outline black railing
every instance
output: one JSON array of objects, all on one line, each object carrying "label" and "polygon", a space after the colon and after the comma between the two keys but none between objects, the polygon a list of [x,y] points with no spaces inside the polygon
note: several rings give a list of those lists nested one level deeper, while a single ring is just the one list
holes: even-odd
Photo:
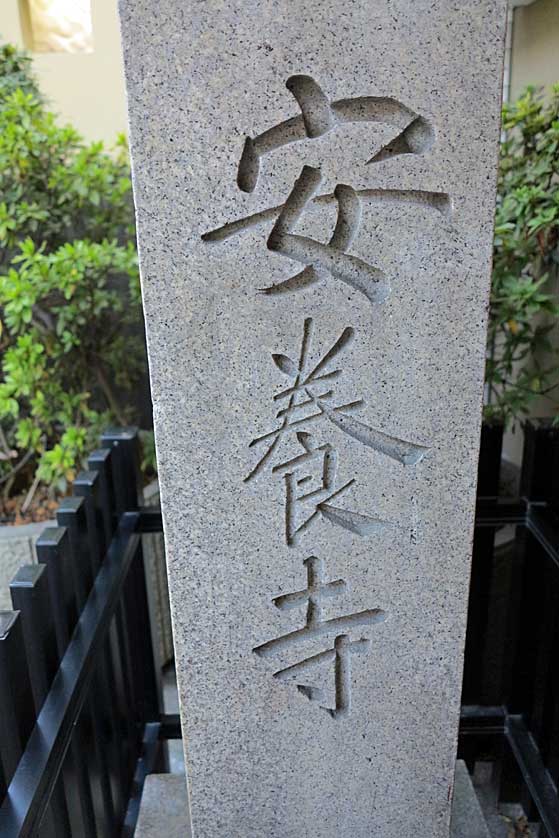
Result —
[{"label": "black railing", "polygon": [[4,838],[25,836],[106,838],[133,834],[139,792],[146,771],[165,768],[165,753],[160,742],[160,704],[149,622],[141,533],[161,526],[160,516],[139,508],[138,443],[136,432],[124,430],[105,434],[102,448],[89,457],[88,470],[77,476],[72,496],[62,502],[57,515],[58,527],[46,529],[37,542],[38,564],[21,568],[10,586],[14,611],[0,614],[0,801],[0,835]]},{"label": "black railing", "polygon": [[527,423],[519,495],[511,499],[499,499],[500,428],[485,428],[482,443],[465,661],[462,717],[459,752],[472,769],[477,760],[493,760],[498,769],[499,801],[522,803],[529,819],[540,824],[539,838],[558,838],[559,830],[559,621],[559,430],[546,420]]},{"label": "black railing", "polygon": [[[151,638],[141,533],[162,531],[161,515],[157,510],[142,508],[139,493],[137,434],[127,430],[108,433],[74,484],[74,494],[59,506],[57,527],[45,530],[37,545],[39,565],[22,568],[11,585],[14,612],[0,614],[0,831],[2,838],[29,836],[103,838],[132,837],[146,773],[166,770],[165,739],[181,737],[178,715],[163,715]],[[471,768],[479,760],[492,760],[498,768],[501,801],[522,802],[531,820],[540,821],[542,838],[559,837],[559,608],[559,431],[543,422],[528,425],[519,498],[499,499],[502,430],[486,426],[483,432],[469,611],[459,751]]]}]

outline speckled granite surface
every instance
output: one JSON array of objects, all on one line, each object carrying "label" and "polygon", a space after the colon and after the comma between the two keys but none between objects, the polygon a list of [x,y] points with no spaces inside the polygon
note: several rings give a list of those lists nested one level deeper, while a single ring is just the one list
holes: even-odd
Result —
[{"label": "speckled granite surface", "polygon": [[191,833],[188,812],[186,786],[186,781],[184,775],[170,774],[153,774],[147,776],[144,785],[139,817],[134,834],[135,838],[191,838]]},{"label": "speckled granite surface", "polygon": [[447,838],[460,688],[481,400],[499,120],[504,0],[227,0],[121,0],[141,262],[180,695],[195,838],[366,838],[415,835],[418,822],[428,838]]},{"label": "speckled granite surface", "polygon": [[[191,831],[188,813],[185,776],[181,774],[150,775],[146,778],[135,838],[158,838],[163,835],[167,838],[191,838]],[[455,785],[452,806],[451,831],[450,838],[491,838],[488,830],[468,772],[463,762],[458,762],[456,766]],[[421,824],[416,823],[416,835],[422,835]]]}]

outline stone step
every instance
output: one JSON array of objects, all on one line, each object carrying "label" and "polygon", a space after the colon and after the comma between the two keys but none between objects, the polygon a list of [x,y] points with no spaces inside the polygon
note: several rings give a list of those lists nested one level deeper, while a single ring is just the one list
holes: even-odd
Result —
[{"label": "stone step", "polygon": [[186,783],[185,776],[181,774],[150,774],[145,780],[139,815],[136,830],[134,834],[135,838],[191,838],[191,832],[187,808],[186,795]]},{"label": "stone step", "polygon": [[[185,780],[184,775],[166,774],[154,774],[148,776],[145,783],[135,838],[161,838],[161,834],[168,838],[192,838],[187,810]],[[456,767],[455,786],[452,815],[451,838],[491,838],[468,771],[464,763],[459,761]]]},{"label": "stone step", "polygon": [[451,829],[450,838],[490,838],[490,833],[470,776],[464,761],[458,761],[456,767]]}]

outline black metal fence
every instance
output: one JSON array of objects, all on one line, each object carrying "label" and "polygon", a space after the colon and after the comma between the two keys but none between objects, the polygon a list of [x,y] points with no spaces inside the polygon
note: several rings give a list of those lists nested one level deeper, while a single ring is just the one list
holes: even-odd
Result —
[{"label": "black metal fence", "polygon": [[459,753],[471,767],[479,760],[493,760],[499,770],[499,801],[522,803],[529,819],[540,824],[539,838],[558,838],[559,830],[559,614],[559,429],[542,420],[527,424],[518,498],[498,498],[501,439],[501,428],[483,428],[465,661]]},{"label": "black metal fence", "polygon": [[[14,611],[0,615],[0,837],[129,838],[133,835],[144,778],[151,770],[166,771],[165,739],[181,737],[178,717],[163,715],[152,646],[141,533],[162,531],[160,512],[139,505],[138,439],[134,430],[108,432],[75,483],[73,496],[63,502],[57,514],[58,527],[45,530],[37,545],[39,564],[21,568],[11,586]],[[559,608],[559,431],[542,422],[528,425],[519,498],[499,499],[502,430],[485,426],[483,430],[468,626],[459,753],[472,768],[477,760],[493,760],[499,771],[500,800],[522,802],[531,820],[541,822],[541,838],[559,837]]]},{"label": "black metal fence", "polygon": [[161,529],[160,514],[138,508],[138,440],[135,431],[107,432],[98,451],[92,453],[86,470],[76,478],[72,496],[63,501],[57,514],[58,527],[45,529],[36,546],[39,564],[22,567],[10,585],[14,612],[0,613],[0,801],[0,835],[4,838],[20,836],[105,838],[133,834],[141,785],[146,771],[165,768],[165,750],[160,746],[161,718],[157,676],[152,648],[140,533]]}]

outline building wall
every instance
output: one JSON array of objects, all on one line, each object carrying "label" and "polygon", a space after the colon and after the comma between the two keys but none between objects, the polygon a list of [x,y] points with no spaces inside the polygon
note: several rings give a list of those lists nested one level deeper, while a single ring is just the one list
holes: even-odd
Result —
[{"label": "building wall", "polygon": [[[35,59],[36,70],[42,86],[54,107],[64,119],[73,123],[88,139],[101,139],[110,142],[117,132],[126,131],[125,95],[120,46],[120,40],[116,0],[92,0],[94,52],[90,54],[36,54]],[[559,0],[538,0],[530,5],[514,9],[511,80],[511,96],[516,97],[529,82],[548,86],[559,79]],[[17,0],[3,0],[0,12],[0,38],[23,45],[23,41]]]},{"label": "building wall", "polygon": [[[52,109],[59,113],[64,121],[71,122],[87,139],[94,140],[101,139],[110,145],[117,133],[127,131],[124,81],[121,54],[117,6],[117,0],[92,0],[94,51],[89,54],[34,54],[35,71],[42,89],[52,105]],[[24,46],[17,0],[2,0],[0,11],[0,39]]]},{"label": "building wall", "polygon": [[511,98],[516,98],[528,84],[542,84],[547,87],[554,82],[559,82],[559,0],[536,0],[532,5],[515,8],[513,24],[511,90]]}]

